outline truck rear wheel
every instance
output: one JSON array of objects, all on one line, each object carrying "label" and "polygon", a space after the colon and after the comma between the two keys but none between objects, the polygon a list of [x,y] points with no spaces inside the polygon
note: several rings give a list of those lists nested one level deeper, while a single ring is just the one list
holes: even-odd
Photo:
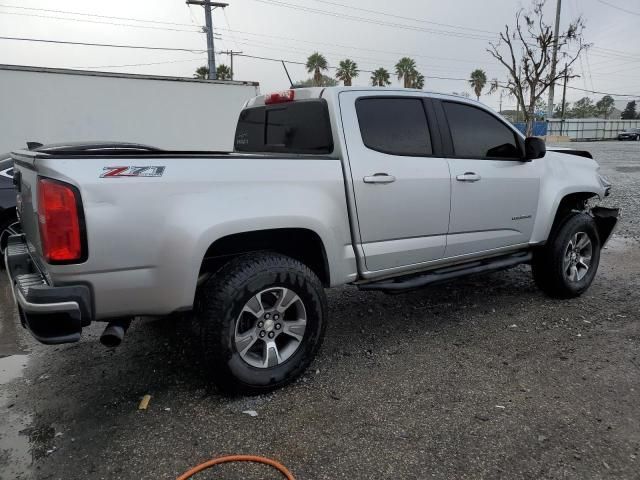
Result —
[{"label": "truck rear wheel", "polygon": [[317,276],[305,265],[284,255],[266,252],[245,255],[230,261],[205,284],[200,293],[197,312],[201,325],[202,342],[206,368],[214,382],[223,390],[230,393],[262,393],[289,384],[308,367],[319,349],[325,331],[327,307],[323,286]]},{"label": "truck rear wheel", "polygon": [[532,264],[533,277],[538,287],[550,296],[558,298],[571,298],[579,296],[589,288],[595,276],[599,263],[601,245],[595,222],[591,216],[583,213],[575,213],[568,217],[552,235],[547,244],[541,249],[535,252]]}]

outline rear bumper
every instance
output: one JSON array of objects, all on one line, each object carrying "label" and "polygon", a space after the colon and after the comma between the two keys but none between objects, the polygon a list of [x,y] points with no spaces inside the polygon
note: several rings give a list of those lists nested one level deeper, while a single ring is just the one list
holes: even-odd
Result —
[{"label": "rear bumper", "polygon": [[9,238],[5,254],[5,264],[14,300],[18,308],[22,325],[30,331],[34,338],[45,344],[56,344],[76,342],[80,339],[82,328],[92,322],[91,291],[87,285],[52,286],[32,258],[23,235],[14,235]]}]

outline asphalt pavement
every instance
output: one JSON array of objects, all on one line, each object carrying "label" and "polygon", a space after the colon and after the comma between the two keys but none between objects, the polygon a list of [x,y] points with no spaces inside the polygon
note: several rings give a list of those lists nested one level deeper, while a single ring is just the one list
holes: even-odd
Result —
[{"label": "asphalt pavement", "polygon": [[[222,454],[257,454],[272,457],[287,465],[298,479],[639,479],[640,475],[640,330],[638,322],[640,275],[640,142],[598,142],[569,145],[592,151],[615,187],[607,204],[623,207],[622,221],[613,240],[603,252],[599,272],[590,290],[577,300],[548,299],[534,286],[528,266],[396,296],[362,292],[350,286],[329,291],[330,319],[322,351],[307,373],[295,384],[265,396],[228,398],[220,395],[201,374],[197,334],[189,319],[142,319],[134,322],[121,347],[108,351],[97,342],[103,326],[91,325],[77,344],[50,347],[37,344],[19,327],[6,279],[0,278],[0,479],[172,479],[195,464]],[[281,477],[262,466],[225,466],[196,478],[267,479]],[[151,395],[148,410],[137,410],[140,399]]]}]

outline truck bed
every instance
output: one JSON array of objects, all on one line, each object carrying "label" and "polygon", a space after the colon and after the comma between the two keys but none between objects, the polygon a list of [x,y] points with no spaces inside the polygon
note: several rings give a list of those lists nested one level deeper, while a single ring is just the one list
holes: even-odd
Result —
[{"label": "truck bed", "polygon": [[39,178],[48,178],[70,184],[79,192],[88,252],[84,262],[70,265],[41,264],[48,280],[55,286],[85,284],[90,286],[97,321],[125,315],[133,311],[148,315],[161,315],[192,307],[198,272],[209,248],[216,242],[242,231],[250,230],[299,228],[318,233],[326,247],[327,261],[338,266],[329,282],[336,285],[355,280],[355,256],[351,240],[342,166],[339,159],[324,155],[269,153],[252,154],[211,151],[176,151],[153,149],[103,148],[94,151],[73,147],[52,153],[23,150],[14,152],[21,192],[20,216],[30,249],[38,259],[42,253],[38,221],[37,183]]}]

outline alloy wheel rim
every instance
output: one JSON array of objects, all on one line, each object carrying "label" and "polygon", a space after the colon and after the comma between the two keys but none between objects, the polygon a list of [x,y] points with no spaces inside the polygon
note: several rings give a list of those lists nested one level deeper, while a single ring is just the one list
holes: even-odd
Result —
[{"label": "alloy wheel rim", "polygon": [[571,238],[566,247],[563,260],[563,271],[566,278],[571,282],[579,282],[586,276],[590,269],[593,252],[593,245],[590,238],[586,232],[577,232]]},{"label": "alloy wheel rim", "polygon": [[250,365],[257,368],[268,368],[277,366],[287,361],[299,348],[302,343],[306,329],[307,321],[307,316],[304,304],[300,298],[293,290],[283,287],[273,287],[261,291],[247,301],[236,321],[234,336],[235,347],[241,358]]}]

